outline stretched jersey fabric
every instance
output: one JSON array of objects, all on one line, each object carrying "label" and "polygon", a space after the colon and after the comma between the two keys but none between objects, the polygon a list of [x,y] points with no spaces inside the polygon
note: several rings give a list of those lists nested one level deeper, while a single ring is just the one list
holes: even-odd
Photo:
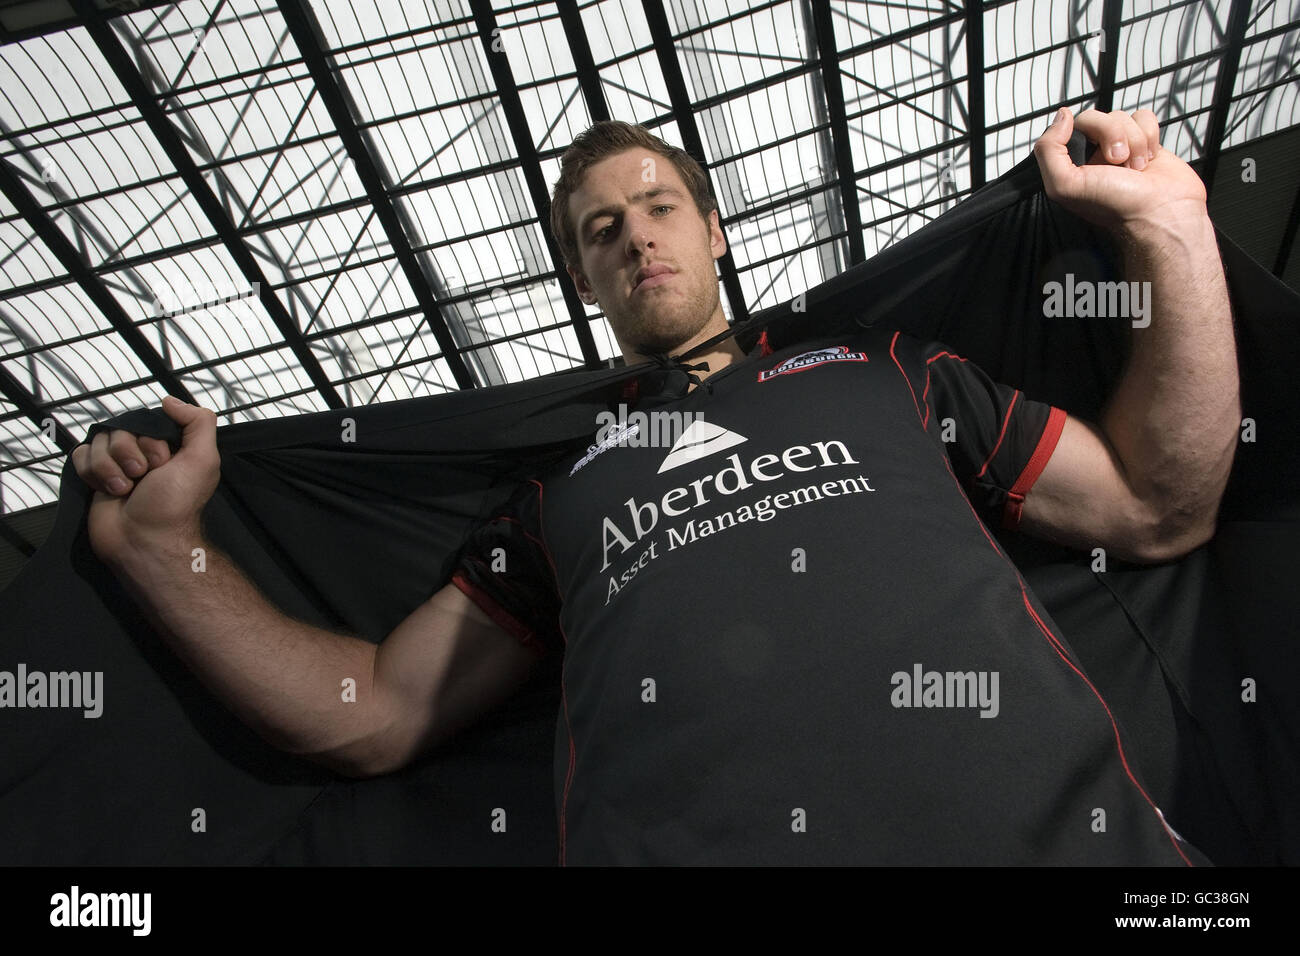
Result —
[{"label": "stretched jersey fabric", "polygon": [[[1050,620],[977,516],[1010,525],[1059,438],[1066,413],[994,383],[957,352],[873,328],[751,356],[705,379],[706,387],[627,419],[626,425],[521,489],[508,510],[473,533],[454,581],[521,636],[551,631],[557,609],[564,641],[564,687],[555,768],[562,860],[569,863],[1186,863],[1197,855],[1171,834],[1125,761],[1114,719]],[[482,574],[499,547],[501,573]]]},{"label": "stretched jersey fabric", "polygon": [[[625,618],[664,613],[647,602],[668,559],[708,568],[686,585],[721,601],[764,608],[781,630],[697,632],[699,671],[714,668],[733,696],[692,711],[701,676],[634,655],[606,700],[566,684],[566,702],[623,722],[664,720],[665,738],[639,730],[663,749],[684,733],[668,716],[709,719],[728,708],[785,729],[774,745],[787,774],[760,781],[767,808],[718,826],[775,828],[761,837],[830,856],[830,827],[893,832],[818,797],[811,783],[827,777],[798,746],[821,730],[884,761],[902,761],[903,750],[760,710],[754,693],[772,682],[740,649],[788,656],[801,646],[825,650],[790,667],[791,700],[811,698],[809,672],[852,656],[844,683],[802,711],[833,719],[857,691],[863,719],[930,746],[937,726],[952,726],[986,758],[1000,760],[992,739],[1024,719],[1026,681],[1040,681],[1088,727],[1045,756],[1049,777],[1078,755],[1104,718],[1064,662],[1071,650],[1113,711],[1135,774],[1174,828],[1215,863],[1300,863],[1300,677],[1295,630],[1300,604],[1292,573],[1300,554],[1300,389],[1300,299],[1221,236],[1238,338],[1245,428],[1213,541],[1178,561],[1152,567],[1108,563],[1001,528],[1013,465],[993,459],[988,486],[965,489],[1029,587],[1028,603],[1063,646],[1053,663],[1040,642],[979,634],[969,657],[907,627],[940,611],[916,599],[915,581],[950,567],[951,557],[916,539],[933,566],[917,567],[905,593],[855,579],[818,605],[809,593],[849,574],[825,565],[841,529],[819,519],[860,505],[857,521],[902,521],[907,500],[895,458],[867,452],[876,440],[930,460],[911,480],[948,491],[937,511],[978,566],[959,613],[942,614],[947,634],[984,614],[1011,614],[999,597],[1015,578],[981,532],[946,466],[978,473],[984,457],[961,448],[972,421],[938,407],[936,376],[962,373],[946,359],[924,366],[903,347],[891,381],[880,343],[854,348],[869,359],[821,362],[744,387],[766,408],[784,390],[822,389],[830,376],[866,375],[865,400],[905,405],[882,436],[869,409],[829,408],[798,422],[780,407],[758,428],[757,406],[737,408],[740,368],[688,401],[745,441],[659,473],[669,449],[609,448],[571,476],[584,484],[645,458],[648,470],[622,499],[599,504],[633,547],[614,542],[607,572],[583,583],[573,543],[544,528],[559,568],[602,603],[615,570],[621,585],[610,606]],[[87,545],[88,489],[65,466],[55,527],[0,601],[0,864],[445,863],[554,865],[561,845],[554,768],[562,654],[545,655],[535,682],[456,741],[397,772],[370,780],[345,779],[273,749],[235,719],[166,646]],[[219,428],[222,482],[204,514],[205,527],[275,605],[305,622],[379,641],[453,576],[465,537],[505,505],[525,480],[587,455],[596,416],[619,406],[631,380],[652,397],[658,367],[580,370],[501,387]],[[852,342],[861,329],[899,330],[921,342],[938,342],[1032,400],[1094,421],[1126,359],[1126,323],[1092,317],[1045,318],[1042,289],[1047,281],[1114,281],[1118,261],[1110,241],[1048,201],[1032,157],[927,227],[800,297],[756,314],[736,335],[749,350],[764,327],[776,359]],[[1015,820],[1046,819],[1043,831],[1010,834],[1007,820],[986,821],[945,856],[1054,858],[1160,841],[1130,784],[1113,773],[1116,740],[1101,741],[1057,813],[1022,807]],[[618,810],[586,775],[601,729],[574,727],[575,770],[565,817],[568,858],[623,851],[587,845]],[[102,673],[99,717],[71,707],[14,706],[18,673]],[[924,705],[929,673],[950,672],[999,672],[999,715]],[[985,767],[954,765],[945,752],[919,812],[937,820],[936,803],[956,813]],[[708,501],[688,515],[662,514],[654,531],[639,537],[625,501],[686,506],[705,476]],[[176,441],[175,425],[152,410],[101,423]],[[632,560],[694,519],[695,540],[649,561],[623,584]],[[896,778],[914,795],[918,769],[887,764],[868,781],[872,807]],[[1063,821],[1105,807],[1107,832],[1077,847]],[[877,549],[899,541],[855,537],[851,562],[890,576]],[[752,488],[720,495],[716,477],[735,453]],[[1049,786],[1025,753],[1015,805]],[[894,675],[911,673],[923,706],[893,707]],[[690,857],[669,832],[642,837],[653,851]],[[738,522],[742,504],[753,509],[772,487],[773,518]],[[695,617],[677,615],[662,641],[690,642]],[[742,562],[771,561],[770,580],[728,571]],[[543,511],[561,504],[566,480],[546,479]],[[683,615],[705,606],[689,593],[671,598]],[[789,504],[817,478],[823,499]],[[824,644],[838,632],[874,654]],[[727,794],[732,784],[704,775],[697,786]],[[881,626],[910,595],[902,628]],[[655,703],[640,701],[643,679],[655,678]],[[564,636],[537,631],[538,645],[563,646]],[[788,625],[796,597],[812,616]],[[861,780],[862,765],[844,761],[845,780]],[[671,765],[676,755],[649,752],[647,764]],[[943,442],[944,418],[954,419],[956,442]],[[583,656],[606,651],[581,634]],[[702,531],[728,511],[738,523]],[[837,437],[857,463],[842,466]],[[717,844],[756,848],[751,836]],[[793,570],[798,547],[808,570]]]}]

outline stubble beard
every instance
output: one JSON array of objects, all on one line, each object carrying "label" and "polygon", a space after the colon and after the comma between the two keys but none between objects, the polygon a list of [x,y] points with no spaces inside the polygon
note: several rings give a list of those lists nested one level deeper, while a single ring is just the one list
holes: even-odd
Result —
[{"label": "stubble beard", "polygon": [[632,350],[643,355],[657,353],[670,354],[677,350],[707,326],[719,303],[716,286],[711,297],[705,292],[696,292],[685,302],[666,303],[661,306],[653,302],[647,304],[642,313],[625,321],[625,325],[630,326],[625,337]]}]

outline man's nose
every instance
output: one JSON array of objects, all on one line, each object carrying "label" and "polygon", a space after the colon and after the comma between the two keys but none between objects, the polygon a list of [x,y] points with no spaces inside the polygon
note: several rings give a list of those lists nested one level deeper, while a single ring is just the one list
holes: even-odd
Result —
[{"label": "man's nose", "polygon": [[648,220],[639,219],[629,223],[627,251],[631,254],[645,251],[654,247],[656,242],[655,234],[649,225]]}]

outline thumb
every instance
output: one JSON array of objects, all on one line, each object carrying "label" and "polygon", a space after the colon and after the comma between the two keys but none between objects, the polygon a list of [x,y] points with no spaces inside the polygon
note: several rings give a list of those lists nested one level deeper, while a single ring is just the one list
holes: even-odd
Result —
[{"label": "thumb", "polygon": [[1052,123],[1035,143],[1034,150],[1047,191],[1052,197],[1068,192],[1068,184],[1075,180],[1080,172],[1069,155],[1068,144],[1074,128],[1074,117],[1068,108],[1061,107],[1057,112]]},{"label": "thumb", "polygon": [[188,404],[173,396],[169,395],[162,400],[162,408],[182,429],[182,448],[194,446],[205,439],[214,441],[216,425],[216,417],[214,413],[202,407]]}]

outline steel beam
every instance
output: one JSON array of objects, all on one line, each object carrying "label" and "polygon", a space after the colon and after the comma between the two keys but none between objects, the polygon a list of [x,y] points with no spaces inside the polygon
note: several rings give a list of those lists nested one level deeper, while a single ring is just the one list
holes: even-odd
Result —
[{"label": "steel beam", "polygon": [[839,185],[840,201],[848,242],[849,264],[865,262],[865,245],[863,240],[861,214],[853,168],[852,151],[849,139],[841,75],[831,7],[826,3],[818,3],[805,0],[804,7],[806,16],[812,17],[813,37],[820,63],[820,83],[824,94]]},{"label": "steel beam", "polygon": [[494,43],[500,43],[500,30],[490,0],[470,0],[470,4],[504,115],[513,140],[530,197],[539,219],[549,258],[558,275],[566,277],[560,280],[561,290],[586,366],[592,368],[604,367],[592,333],[590,319],[573,283],[567,277],[564,261],[550,227],[551,200],[538,155],[508,58],[503,49],[493,49]]},{"label": "steel beam", "polygon": [[55,258],[82,290],[167,392],[189,403],[194,404],[194,398],[165,361],[132,322],[120,304],[100,279],[92,273],[86,260],[48,215],[8,162],[0,161],[0,190],[23,216],[33,231],[46,245]]},{"label": "steel beam", "polygon": [[329,407],[342,408],[345,404],[329,381],[319,362],[306,344],[282,300],[271,289],[270,284],[249,248],[239,240],[233,221],[207,181],[197,169],[178,132],[168,119],[145,80],[116,34],[89,0],[71,0],[92,40],[150,129],[193,198],[223,242],[233,261],[258,294],[263,306],[306,373]]},{"label": "steel beam", "polygon": [[1251,0],[1232,0],[1226,32],[1226,44],[1220,60],[1220,68],[1216,81],[1200,171],[1208,195],[1212,192],[1237,74],[1251,7]]},{"label": "steel beam", "polygon": [[[688,94],[664,8],[660,0],[642,0],[643,9],[652,37],[657,58],[668,90],[675,121],[681,134],[685,150],[696,159],[708,175],[705,150],[694,116],[694,107]],[[736,323],[747,321],[749,314],[729,243],[727,249],[718,261],[723,285]]]}]

